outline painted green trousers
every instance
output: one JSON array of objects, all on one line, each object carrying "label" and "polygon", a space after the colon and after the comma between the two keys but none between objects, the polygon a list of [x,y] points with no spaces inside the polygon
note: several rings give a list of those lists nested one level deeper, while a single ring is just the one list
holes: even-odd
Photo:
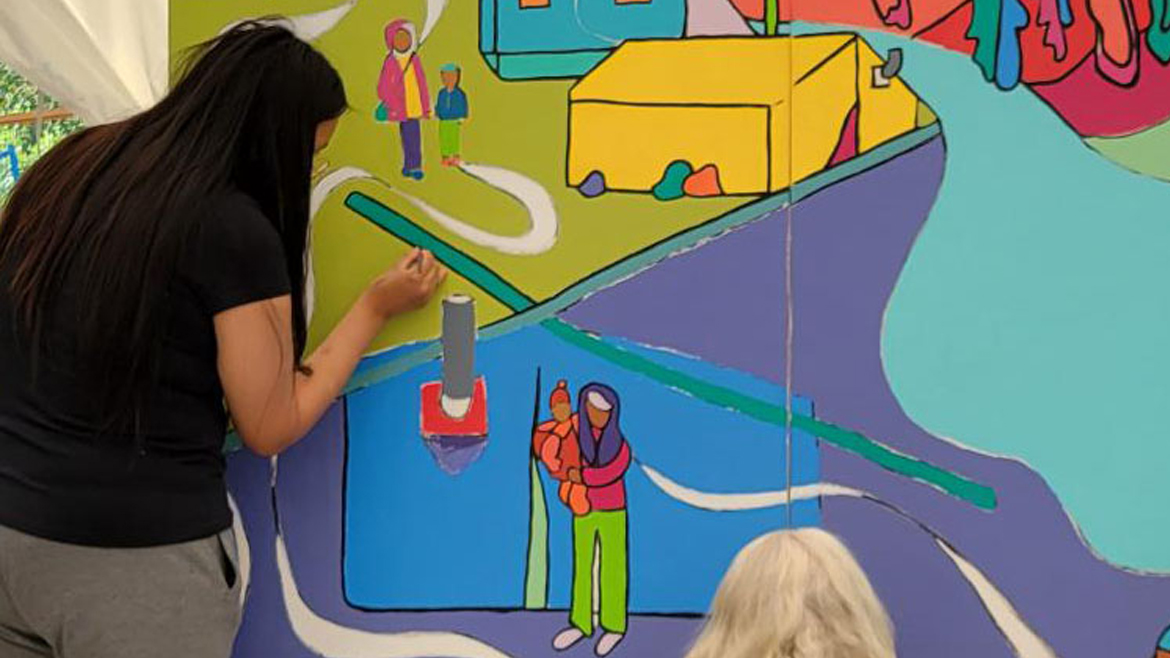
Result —
[{"label": "painted green trousers", "polygon": [[457,156],[461,155],[461,126],[462,122],[458,120],[440,120],[439,124],[440,144],[441,156],[445,158]]},{"label": "painted green trousers", "polygon": [[573,519],[574,566],[570,620],[572,625],[588,635],[593,635],[593,565],[595,546],[599,547],[598,556],[599,562],[600,627],[605,631],[624,634],[627,626],[628,559],[627,552],[627,512],[623,510],[611,511],[595,511]]}]

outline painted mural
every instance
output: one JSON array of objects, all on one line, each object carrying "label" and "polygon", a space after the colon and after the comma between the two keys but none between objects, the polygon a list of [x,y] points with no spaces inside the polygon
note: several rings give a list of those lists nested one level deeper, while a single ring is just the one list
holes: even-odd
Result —
[{"label": "painted mural", "polygon": [[452,270],[439,305],[390,326],[314,434],[277,459],[230,454],[229,479],[245,561],[239,658],[681,656],[733,554],[754,537],[777,528],[816,525],[840,535],[857,554],[894,618],[900,657],[1141,658],[1170,656],[1170,519],[1160,480],[1170,454],[1163,416],[1170,393],[1170,301],[1163,284],[1170,276],[1170,4],[1155,0],[171,0],[171,33],[175,54],[240,19],[280,13],[341,70],[352,106],[313,174],[313,339],[320,340],[370,278],[412,246],[427,247]]}]

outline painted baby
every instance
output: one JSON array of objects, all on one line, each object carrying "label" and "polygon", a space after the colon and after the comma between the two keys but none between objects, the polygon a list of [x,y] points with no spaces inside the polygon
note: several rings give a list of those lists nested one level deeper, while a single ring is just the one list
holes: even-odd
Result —
[{"label": "painted baby", "polygon": [[566,382],[561,380],[550,396],[549,403],[553,418],[540,424],[533,435],[533,449],[536,456],[547,467],[551,477],[560,481],[558,496],[577,516],[589,513],[590,507],[586,493],[586,487],[582,484],[570,482],[568,475],[570,469],[581,469],[580,448],[577,440],[578,420],[572,412],[571,398]]}]

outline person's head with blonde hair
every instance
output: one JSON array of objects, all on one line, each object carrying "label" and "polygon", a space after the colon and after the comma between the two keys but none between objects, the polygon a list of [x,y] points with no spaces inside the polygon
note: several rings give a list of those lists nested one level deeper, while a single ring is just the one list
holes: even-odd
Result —
[{"label": "person's head with blonde hair", "polygon": [[705,626],[686,658],[896,658],[891,623],[866,576],[846,546],[834,536],[817,528],[777,531],[756,538],[739,552],[720,584]]}]

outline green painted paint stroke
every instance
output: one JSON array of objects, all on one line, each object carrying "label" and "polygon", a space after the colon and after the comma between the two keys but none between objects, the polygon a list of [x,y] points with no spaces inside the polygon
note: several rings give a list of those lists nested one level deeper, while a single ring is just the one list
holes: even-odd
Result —
[{"label": "green painted paint stroke", "polygon": [[1170,0],[1150,0],[1151,16],[1151,23],[1146,35],[1147,43],[1151,51],[1159,61],[1165,64],[1170,62]]},{"label": "green painted paint stroke", "polygon": [[1093,149],[1105,157],[1134,172],[1170,182],[1170,120],[1161,124],[1131,135],[1108,138],[1086,138],[1086,143]]},{"label": "green painted paint stroke", "polygon": [[765,0],[765,14],[764,21],[766,34],[771,35],[776,34],[779,21],[779,0]]},{"label": "green painted paint stroke", "polygon": [[530,457],[530,518],[528,556],[525,578],[525,609],[538,610],[547,608],[549,563],[548,562],[548,514],[545,494],[536,459]]},{"label": "green painted paint stroke", "polygon": [[[562,340],[630,371],[635,372],[715,406],[731,410],[776,426],[785,427],[789,415],[785,407],[745,395],[731,389],[709,383],[672,369],[604,341],[557,319],[542,322],[543,327]],[[841,449],[858,455],[889,470],[929,484],[951,495],[964,500],[982,509],[993,510],[997,506],[996,494],[992,488],[910,456],[898,452],[859,433],[802,414],[791,414],[792,427],[813,435]]]},{"label": "green painted paint stroke", "polygon": [[988,82],[995,80],[1001,22],[1002,0],[974,0],[973,16],[966,36],[976,40],[977,44],[973,57],[974,61],[978,64]]}]

